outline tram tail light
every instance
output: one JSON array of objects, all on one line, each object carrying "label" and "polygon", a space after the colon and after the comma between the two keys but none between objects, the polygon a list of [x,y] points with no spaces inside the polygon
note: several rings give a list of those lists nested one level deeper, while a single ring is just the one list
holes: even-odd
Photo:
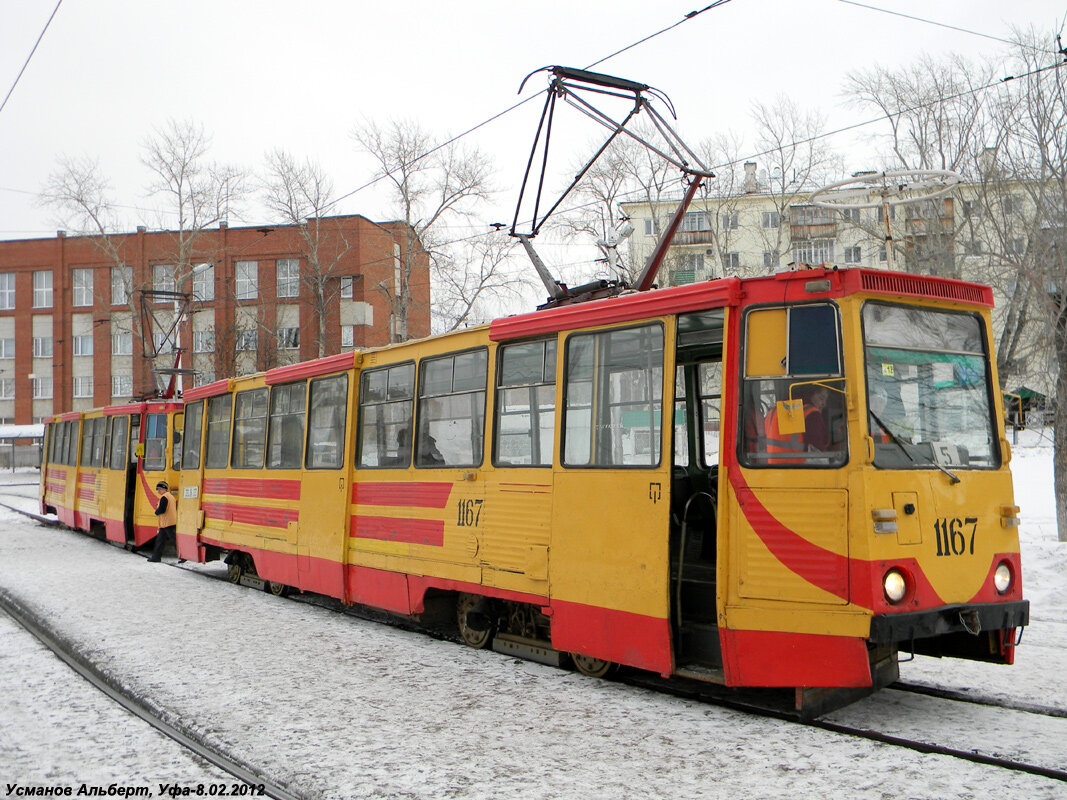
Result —
[{"label": "tram tail light", "polygon": [[1002,506],[1000,509],[1001,523],[1004,528],[1015,528],[1019,526],[1020,522],[1018,516],[1020,510],[1019,506]]},{"label": "tram tail light", "polygon": [[897,516],[895,509],[872,509],[872,517],[874,521],[874,532],[880,534],[897,533],[898,529],[896,520]]},{"label": "tram tail light", "polygon": [[999,594],[1005,594],[1011,587],[1013,580],[1013,574],[1010,565],[1005,561],[1001,561],[995,570],[993,579],[995,588]]}]

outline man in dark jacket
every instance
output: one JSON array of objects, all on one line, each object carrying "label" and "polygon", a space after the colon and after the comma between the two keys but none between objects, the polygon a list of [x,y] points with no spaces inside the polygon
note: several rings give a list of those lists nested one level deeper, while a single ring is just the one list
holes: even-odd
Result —
[{"label": "man in dark jacket", "polygon": [[175,497],[170,493],[168,482],[161,481],[156,484],[156,491],[160,493],[160,498],[155,511],[157,518],[158,531],[152,553],[148,561],[157,563],[161,561],[162,555],[168,541],[176,546],[176,523],[177,517]]}]

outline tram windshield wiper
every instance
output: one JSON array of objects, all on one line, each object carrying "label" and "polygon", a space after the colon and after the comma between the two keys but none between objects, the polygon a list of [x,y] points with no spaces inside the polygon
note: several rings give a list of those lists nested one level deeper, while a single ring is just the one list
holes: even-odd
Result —
[{"label": "tram windshield wiper", "polygon": [[[870,416],[889,437],[892,442],[897,446],[912,463],[916,463],[915,459],[907,447],[905,442],[881,419],[872,411],[869,411]],[[961,479],[959,477],[937,461],[935,457],[931,454],[929,458],[923,457],[923,463],[931,465],[936,467],[950,478],[953,484],[961,483]]]}]

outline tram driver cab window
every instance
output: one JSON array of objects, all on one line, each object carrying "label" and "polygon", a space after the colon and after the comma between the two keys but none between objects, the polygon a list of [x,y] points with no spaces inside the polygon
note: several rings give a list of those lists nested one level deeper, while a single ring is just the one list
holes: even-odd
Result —
[{"label": "tram driver cab window", "polygon": [[754,309],[746,314],[741,449],[740,457],[743,464],[752,467],[798,467],[821,468],[842,466],[847,460],[845,382],[842,370],[840,326],[836,307],[828,302],[776,308]]}]

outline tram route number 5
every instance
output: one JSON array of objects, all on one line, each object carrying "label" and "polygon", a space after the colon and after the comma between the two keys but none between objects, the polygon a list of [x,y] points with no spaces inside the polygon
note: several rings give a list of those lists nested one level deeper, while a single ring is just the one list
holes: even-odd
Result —
[{"label": "tram route number 5", "polygon": [[476,527],[479,525],[480,515],[483,503],[483,499],[469,499],[458,501],[457,506],[458,510],[457,527]]},{"label": "tram route number 5", "polygon": [[935,521],[934,525],[937,542],[937,556],[963,555],[965,552],[973,555],[978,518],[968,517],[962,520],[955,518],[950,520],[946,518],[940,518]]}]

